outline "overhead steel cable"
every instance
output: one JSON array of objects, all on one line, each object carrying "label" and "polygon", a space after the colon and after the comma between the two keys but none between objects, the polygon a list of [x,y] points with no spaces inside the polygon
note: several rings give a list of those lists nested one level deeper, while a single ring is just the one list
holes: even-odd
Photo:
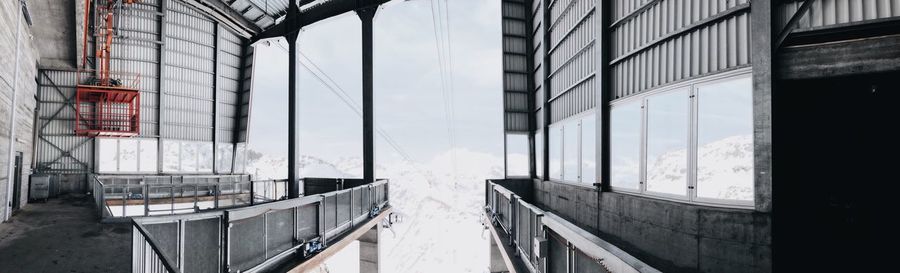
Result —
[{"label": "overhead steel cable", "polygon": [[[352,110],[362,119],[362,115],[361,106],[348,95],[344,89],[308,57],[300,51],[298,51],[299,55],[305,59],[306,63],[302,62],[298,62],[333,94],[339,98],[342,102]],[[408,162],[415,163],[412,158],[386,131],[381,128],[376,126],[376,131],[401,157]],[[288,50],[281,44],[276,42],[275,44],[284,51]]]}]

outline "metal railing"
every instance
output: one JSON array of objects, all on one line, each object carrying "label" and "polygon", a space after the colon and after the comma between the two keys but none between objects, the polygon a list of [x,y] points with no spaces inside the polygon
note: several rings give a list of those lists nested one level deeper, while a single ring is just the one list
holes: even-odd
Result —
[{"label": "metal railing", "polygon": [[168,215],[199,212],[209,210],[245,206],[275,201],[286,198],[287,180],[250,181],[248,176],[92,176],[92,191],[101,221],[114,221],[130,217]]},{"label": "metal railing", "polygon": [[[180,273],[187,272],[259,272],[270,269],[297,254],[306,257],[321,250],[344,234],[376,217],[388,204],[388,181],[379,181],[372,184],[367,184],[343,190],[245,207],[203,213],[133,218],[133,225],[136,231],[133,241],[132,268],[133,273],[162,272]],[[144,249],[136,246],[148,246],[151,250]],[[166,264],[171,266],[156,266]]]},{"label": "metal railing", "polygon": [[550,212],[545,211],[525,201],[519,196],[497,183],[487,180],[485,190],[485,218],[489,224],[500,228],[508,238],[508,242],[515,250],[517,255],[531,272],[659,272],[626,252]]}]

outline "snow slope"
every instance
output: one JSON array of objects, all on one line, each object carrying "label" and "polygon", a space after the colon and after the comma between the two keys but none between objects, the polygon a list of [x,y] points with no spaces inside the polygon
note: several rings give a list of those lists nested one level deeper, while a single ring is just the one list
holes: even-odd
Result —
[{"label": "snow slope", "polygon": [[[391,179],[390,201],[395,210],[404,216],[404,221],[382,234],[380,239],[384,272],[408,273],[429,272],[446,272],[451,273],[486,272],[488,259],[487,234],[483,232],[479,217],[483,200],[484,180],[490,178],[499,178],[503,176],[503,159],[489,154],[460,149],[455,152],[458,160],[455,173],[450,150],[425,163],[405,162],[376,166],[376,177]],[[310,156],[300,156],[301,176],[314,177],[359,177],[362,172],[362,161],[358,158],[344,158],[331,162]],[[286,159],[270,157],[256,153],[249,157],[248,171],[255,175],[253,179],[282,178],[286,176]],[[352,255],[344,255],[327,262],[318,272],[340,273],[356,271],[343,266]]]}]

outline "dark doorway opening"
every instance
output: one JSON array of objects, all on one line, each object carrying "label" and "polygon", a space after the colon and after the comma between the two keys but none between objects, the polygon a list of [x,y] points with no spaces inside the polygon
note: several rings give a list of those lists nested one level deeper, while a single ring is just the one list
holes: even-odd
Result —
[{"label": "dark doorway opening", "polygon": [[11,201],[11,206],[14,211],[20,209],[21,205],[21,185],[22,181],[21,177],[22,169],[22,156],[23,156],[21,152],[16,152],[14,161],[13,178],[13,198]]},{"label": "dark doorway opening", "polygon": [[898,128],[900,113],[897,96],[900,91],[900,73],[893,73],[821,79],[781,81],[773,95],[773,257],[776,272],[862,272],[889,266],[891,260],[883,249],[893,249],[892,240],[900,230],[895,218],[897,206],[891,204],[897,195],[898,171],[896,150],[898,139],[894,134]]}]

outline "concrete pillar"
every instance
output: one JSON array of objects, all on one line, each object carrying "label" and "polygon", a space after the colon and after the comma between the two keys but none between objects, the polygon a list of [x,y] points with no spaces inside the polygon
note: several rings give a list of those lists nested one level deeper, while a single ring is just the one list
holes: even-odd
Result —
[{"label": "concrete pillar", "polygon": [[489,243],[490,253],[489,268],[489,272],[493,273],[508,272],[509,271],[503,258],[501,251],[503,251],[493,238],[491,238]]},{"label": "concrete pillar", "polygon": [[359,244],[360,273],[376,273],[380,272],[380,252],[378,240],[383,227],[379,224],[377,225],[358,238]]}]

